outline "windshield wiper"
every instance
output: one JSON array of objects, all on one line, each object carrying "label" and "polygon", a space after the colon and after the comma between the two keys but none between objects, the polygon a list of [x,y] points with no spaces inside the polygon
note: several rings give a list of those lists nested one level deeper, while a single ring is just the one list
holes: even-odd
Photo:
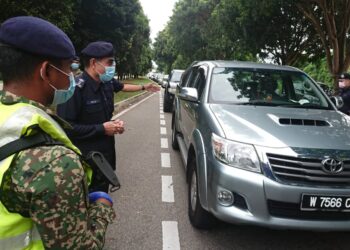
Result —
[{"label": "windshield wiper", "polygon": [[244,105],[259,106],[277,106],[281,105],[276,103],[270,102],[259,100],[254,100],[252,101],[247,102],[235,103],[238,105]]},{"label": "windshield wiper", "polygon": [[292,103],[288,104],[279,104],[278,106],[286,107],[291,108],[297,108],[314,109],[322,109],[327,110],[331,108],[327,107],[324,107],[317,104],[307,103],[302,104],[296,103]]}]

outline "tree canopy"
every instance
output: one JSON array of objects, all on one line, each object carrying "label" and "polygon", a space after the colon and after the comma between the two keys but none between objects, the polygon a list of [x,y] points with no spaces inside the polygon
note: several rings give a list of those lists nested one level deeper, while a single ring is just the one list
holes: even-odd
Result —
[{"label": "tree canopy", "polygon": [[179,0],[166,27],[158,36],[154,45],[154,58],[162,70],[167,71],[176,66],[186,68],[192,61],[205,59],[212,60],[239,60],[262,61],[284,65],[311,68],[308,64],[324,66],[326,61],[329,69],[328,74],[312,74],[317,76],[319,81],[329,81],[330,77],[336,78],[339,73],[348,70],[350,63],[349,31],[350,21],[350,0]]},{"label": "tree canopy", "polygon": [[53,23],[66,32],[72,40],[78,53],[89,43],[94,41],[103,40],[113,43],[116,50],[117,64],[117,71],[120,76],[127,75],[139,75],[144,74],[151,69],[151,59],[150,34],[149,21],[145,15],[138,0],[49,0],[41,1],[39,5],[35,0],[18,1],[8,0],[0,0],[0,22],[14,16],[27,15],[40,17]]}]

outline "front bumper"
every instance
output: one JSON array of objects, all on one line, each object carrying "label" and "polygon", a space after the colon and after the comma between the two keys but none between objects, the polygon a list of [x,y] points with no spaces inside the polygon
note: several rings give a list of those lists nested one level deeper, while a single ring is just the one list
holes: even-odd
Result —
[{"label": "front bumper", "polygon": [[[208,161],[210,168],[208,178],[208,210],[218,218],[226,222],[242,224],[251,224],[273,228],[290,229],[317,230],[325,231],[336,230],[350,230],[350,212],[308,212],[300,210],[300,205],[302,194],[339,195],[349,195],[349,189],[343,188],[314,187],[296,186],[279,183],[263,175],[232,167],[222,164],[214,159]],[[234,194],[236,202],[232,205],[227,207],[220,205],[217,200],[217,193],[222,189],[231,191]]]}]

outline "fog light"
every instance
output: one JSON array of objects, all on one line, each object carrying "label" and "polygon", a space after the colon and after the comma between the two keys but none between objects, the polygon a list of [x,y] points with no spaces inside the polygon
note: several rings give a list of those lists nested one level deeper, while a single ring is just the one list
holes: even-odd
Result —
[{"label": "fog light", "polygon": [[232,205],[234,201],[234,197],[232,193],[232,192],[225,190],[220,190],[217,195],[218,202],[222,205],[224,206],[228,206]]}]

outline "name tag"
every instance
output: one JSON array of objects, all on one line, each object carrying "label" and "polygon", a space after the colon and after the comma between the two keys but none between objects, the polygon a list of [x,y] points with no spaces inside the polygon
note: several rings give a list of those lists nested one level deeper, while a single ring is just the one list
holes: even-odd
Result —
[{"label": "name tag", "polygon": [[97,99],[98,100],[89,100],[85,103],[88,105],[91,105],[96,104],[101,102],[101,101]]}]

